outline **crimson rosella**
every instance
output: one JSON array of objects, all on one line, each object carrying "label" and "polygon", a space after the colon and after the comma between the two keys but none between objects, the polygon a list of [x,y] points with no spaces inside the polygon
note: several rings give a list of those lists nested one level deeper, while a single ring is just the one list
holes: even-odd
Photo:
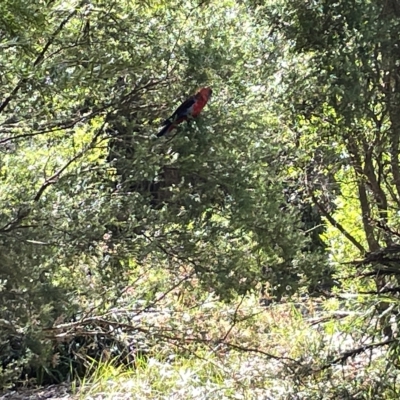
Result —
[{"label": "crimson rosella", "polygon": [[184,121],[188,121],[192,118],[194,118],[198,116],[210,98],[212,94],[212,89],[208,87],[200,89],[196,94],[192,96],[182,103],[168,119],[163,122],[163,128],[157,135],[158,138],[168,133],[172,130],[176,128],[177,125]]}]

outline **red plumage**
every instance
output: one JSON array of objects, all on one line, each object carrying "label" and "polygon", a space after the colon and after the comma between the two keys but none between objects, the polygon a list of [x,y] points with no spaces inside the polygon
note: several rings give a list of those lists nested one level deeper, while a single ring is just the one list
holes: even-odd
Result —
[{"label": "red plumage", "polygon": [[178,107],[172,115],[168,119],[164,121],[163,125],[163,129],[157,134],[157,138],[167,134],[171,131],[176,128],[176,126],[185,121],[188,121],[192,118],[196,118],[200,114],[202,110],[205,106],[210,98],[212,94],[212,89],[208,87],[200,89],[196,94],[190,97]]}]

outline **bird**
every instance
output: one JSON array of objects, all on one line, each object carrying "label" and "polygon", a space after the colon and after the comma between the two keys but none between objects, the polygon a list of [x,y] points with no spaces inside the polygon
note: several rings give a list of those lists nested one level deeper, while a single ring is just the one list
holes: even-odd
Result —
[{"label": "bird", "polygon": [[167,134],[171,131],[176,128],[176,126],[185,121],[189,123],[190,119],[195,118],[199,115],[211,97],[212,93],[212,89],[208,87],[204,87],[199,90],[196,94],[190,97],[181,104],[169,118],[165,120],[162,125],[164,127],[158,132],[157,137],[161,137]]}]

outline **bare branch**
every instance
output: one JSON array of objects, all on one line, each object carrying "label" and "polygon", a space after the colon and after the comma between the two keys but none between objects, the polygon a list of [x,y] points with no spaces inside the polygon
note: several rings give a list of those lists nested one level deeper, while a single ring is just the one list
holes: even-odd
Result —
[{"label": "bare branch", "polygon": [[314,194],[310,189],[309,192],[314,203],[321,212],[324,217],[328,220],[330,224],[339,230],[356,248],[360,250],[360,252],[364,254],[366,253],[366,249],[337,221],[332,217],[332,216],[318,200]]},{"label": "bare branch", "polygon": [[389,345],[399,341],[397,339],[391,339],[377,343],[373,343],[366,345],[353,349],[343,352],[340,356],[327,364],[318,369],[316,372],[320,372],[329,368],[336,364],[343,364],[348,360],[346,359],[352,358],[360,354],[372,349]]}]

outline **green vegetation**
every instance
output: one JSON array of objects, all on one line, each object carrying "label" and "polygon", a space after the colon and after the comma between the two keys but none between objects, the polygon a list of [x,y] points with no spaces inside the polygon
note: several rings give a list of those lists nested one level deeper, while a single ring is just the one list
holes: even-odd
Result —
[{"label": "green vegetation", "polygon": [[[137,393],[138,398],[244,398],[307,399],[399,399],[400,239],[400,153],[400,1],[330,1],[178,0],[3,1],[0,8],[0,388],[6,388],[72,381],[77,398],[100,396],[110,399]],[[213,97],[199,118],[189,125],[181,124],[169,137],[155,138],[161,123],[188,96],[204,85],[213,88]]]}]

